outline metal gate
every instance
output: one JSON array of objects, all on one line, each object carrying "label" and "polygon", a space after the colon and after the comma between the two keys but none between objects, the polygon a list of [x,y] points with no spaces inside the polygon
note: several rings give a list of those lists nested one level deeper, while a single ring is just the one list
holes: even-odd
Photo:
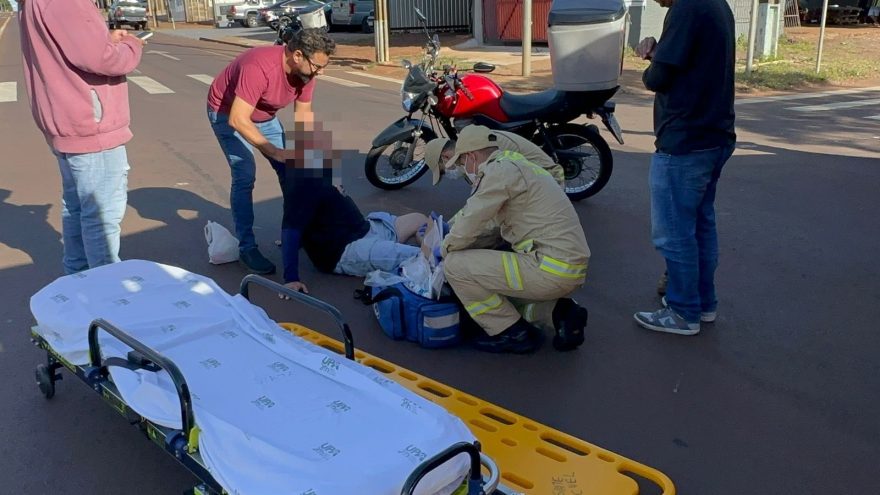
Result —
[{"label": "metal gate", "polygon": [[752,0],[728,0],[735,17],[735,35],[738,39],[741,36],[748,36],[749,30],[751,12]]},{"label": "metal gate", "polygon": [[[491,42],[504,41],[522,41],[523,15],[523,0],[484,0],[485,33],[487,41]],[[532,41],[539,42],[547,42],[547,37],[549,12],[553,0],[532,0]]]},{"label": "metal gate", "polygon": [[388,0],[390,29],[417,29],[422,26],[413,8],[418,7],[427,19],[429,28],[445,28],[452,29],[465,28],[470,29],[472,22],[471,4],[473,0]]}]

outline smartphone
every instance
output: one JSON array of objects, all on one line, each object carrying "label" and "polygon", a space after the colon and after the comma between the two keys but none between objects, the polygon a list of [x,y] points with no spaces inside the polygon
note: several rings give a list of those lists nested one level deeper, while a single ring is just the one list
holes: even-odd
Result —
[{"label": "smartphone", "polygon": [[134,35],[138,38],[142,40],[146,40],[154,35],[155,34],[151,31],[144,31]]}]

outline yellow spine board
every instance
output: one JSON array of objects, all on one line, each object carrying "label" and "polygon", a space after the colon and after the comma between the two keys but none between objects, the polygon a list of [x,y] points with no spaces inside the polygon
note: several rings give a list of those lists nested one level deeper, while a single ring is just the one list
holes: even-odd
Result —
[{"label": "yellow spine board", "polygon": [[[636,495],[640,492],[636,481],[630,474],[650,480],[662,489],[662,495],[675,495],[675,489],[671,480],[662,472],[521,416],[361,351],[354,351],[357,361],[380,372],[421,396],[443,407],[463,421],[481,443],[483,451],[496,461],[502,473],[502,484],[527,495]],[[302,338],[334,352],[344,354],[344,347],[340,342],[297,324],[283,323],[282,327]]]}]

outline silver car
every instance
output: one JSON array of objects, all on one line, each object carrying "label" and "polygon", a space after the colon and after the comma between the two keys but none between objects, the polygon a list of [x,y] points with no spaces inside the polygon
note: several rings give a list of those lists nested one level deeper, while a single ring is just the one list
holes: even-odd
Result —
[{"label": "silver car", "polygon": [[110,6],[108,14],[108,23],[110,29],[118,29],[125,25],[129,25],[136,29],[145,30],[147,26],[149,9],[147,3],[136,0],[115,0]]}]

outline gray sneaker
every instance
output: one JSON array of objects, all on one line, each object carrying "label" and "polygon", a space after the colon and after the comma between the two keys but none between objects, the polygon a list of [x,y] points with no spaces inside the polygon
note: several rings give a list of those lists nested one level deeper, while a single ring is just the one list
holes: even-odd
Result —
[{"label": "gray sneaker", "polygon": [[641,326],[647,329],[661,332],[672,333],[682,335],[694,335],[700,332],[700,322],[691,323],[687,321],[670,308],[665,307],[653,312],[639,312],[634,314],[635,321]]},{"label": "gray sneaker", "polygon": [[[716,320],[717,316],[717,311],[712,311],[710,312],[701,312],[700,317],[700,321],[704,323],[712,323]],[[662,307],[668,307],[665,295],[661,299]]]}]

